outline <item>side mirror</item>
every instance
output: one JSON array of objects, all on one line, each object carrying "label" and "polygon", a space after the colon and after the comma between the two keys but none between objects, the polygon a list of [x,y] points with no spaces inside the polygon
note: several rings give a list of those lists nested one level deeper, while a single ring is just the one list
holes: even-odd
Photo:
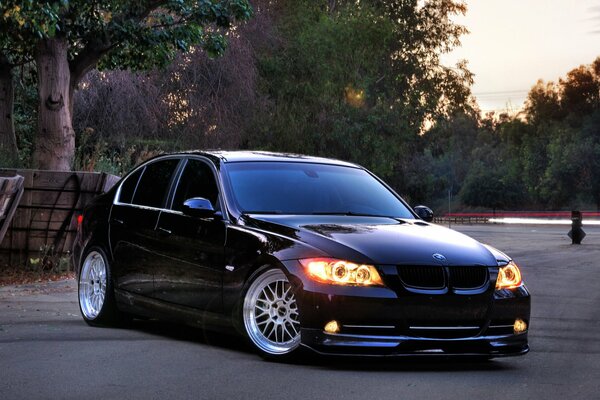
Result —
[{"label": "side mirror", "polygon": [[205,198],[199,197],[195,197],[186,200],[183,204],[183,213],[190,216],[195,217],[203,218],[210,217],[214,216],[216,212],[213,207],[211,202]]},{"label": "side mirror", "polygon": [[414,207],[414,210],[417,215],[423,220],[427,222],[432,222],[433,220],[434,215],[433,211],[429,208],[425,206],[421,205],[419,205]]}]

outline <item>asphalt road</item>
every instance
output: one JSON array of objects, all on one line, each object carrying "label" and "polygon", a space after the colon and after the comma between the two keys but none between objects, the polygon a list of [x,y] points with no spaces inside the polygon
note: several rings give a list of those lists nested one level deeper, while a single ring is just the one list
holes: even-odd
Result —
[{"label": "asphalt road", "polygon": [[600,399],[600,227],[585,229],[588,235],[581,246],[572,246],[566,236],[566,227],[486,225],[457,226],[457,229],[506,251],[520,264],[533,297],[530,337],[531,352],[524,357],[500,359],[484,362],[427,360],[333,359],[306,357],[296,364],[281,364],[264,361],[250,351],[239,339],[151,321],[137,321],[129,329],[90,328],[79,317],[74,281],[67,281],[50,284],[0,288],[0,399],[184,399],[472,399]]}]

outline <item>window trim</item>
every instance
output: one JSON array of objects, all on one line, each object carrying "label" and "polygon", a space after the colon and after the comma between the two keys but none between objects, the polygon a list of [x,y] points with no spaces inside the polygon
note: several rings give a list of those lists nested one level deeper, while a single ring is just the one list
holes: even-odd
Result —
[{"label": "window trim", "polygon": [[[287,160],[282,161],[278,160],[242,160],[238,161],[223,162],[221,171],[222,179],[221,185],[226,187],[227,191],[223,197],[234,197],[227,164],[250,163],[302,163],[351,168],[364,171],[378,182],[385,188],[404,205],[415,220],[419,220],[419,218],[410,205],[389,185],[383,180],[369,170],[361,166],[352,164],[339,164],[334,162],[330,163],[326,162],[322,162]],[[241,217],[244,212],[238,208],[234,199],[231,199],[231,207],[227,210],[231,210],[233,218],[237,220]]]},{"label": "window trim", "polygon": [[197,160],[202,162],[208,166],[213,174],[219,193],[218,199],[223,220],[229,222],[229,214],[225,197],[225,193],[223,189],[222,180],[219,172],[213,162],[207,158],[199,155],[184,155],[182,158],[181,166],[175,177],[173,186],[170,192],[165,206],[168,207],[165,211],[177,214],[186,215],[180,211],[172,210],[174,198],[182,176],[189,161],[190,160]]},{"label": "window trim", "polygon": [[122,188],[128,180],[133,178],[131,177],[136,174],[140,169],[141,172],[137,179],[132,195],[131,199],[132,201],[137,189],[139,182],[145,171],[145,164],[135,168],[129,173],[121,182],[115,195],[115,199],[114,203],[125,204],[133,204],[131,203],[121,202],[120,200]]},{"label": "window trim", "polygon": [[[230,222],[229,210],[224,189],[220,171],[216,167],[214,163],[209,159],[203,156],[197,155],[190,155],[172,154],[157,157],[139,165],[132,170],[124,177],[117,190],[113,201],[113,205],[129,207],[152,211],[159,211],[179,215],[185,215],[183,212],[171,209],[175,193],[179,184],[180,178],[189,159],[199,160],[207,164],[213,173],[219,194],[219,200],[223,221]],[[120,202],[121,188],[130,176],[140,169],[144,168],[148,165],[169,158],[179,159],[179,163],[175,170],[170,183],[168,195],[164,206],[169,208],[159,208],[129,203]],[[132,199],[137,191],[137,184]],[[141,173],[140,180],[144,172]]]},{"label": "window trim", "polygon": [[164,160],[173,159],[178,160],[178,163],[169,181],[166,202],[163,198],[163,205],[164,207],[169,200],[174,179],[179,176],[182,163],[185,159],[179,155],[165,155],[163,156],[156,157],[136,167],[129,173],[127,175],[119,185],[113,201],[113,205],[126,206],[146,210],[162,211],[174,213],[181,213],[176,211],[165,208],[148,206],[134,203],[125,203],[120,201],[121,191],[122,187],[129,178],[140,169],[144,169],[141,174],[136,185],[136,187],[132,196],[132,202],[135,197],[139,184],[147,166]]}]

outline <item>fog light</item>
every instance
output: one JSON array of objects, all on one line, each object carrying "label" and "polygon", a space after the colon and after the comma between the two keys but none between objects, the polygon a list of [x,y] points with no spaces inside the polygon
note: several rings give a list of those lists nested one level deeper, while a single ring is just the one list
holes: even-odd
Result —
[{"label": "fog light", "polygon": [[516,319],[514,325],[514,332],[515,334],[519,334],[525,332],[527,329],[527,323],[524,321],[520,319]]},{"label": "fog light", "polygon": [[332,320],[325,325],[324,330],[325,332],[330,333],[339,333],[340,329],[338,322],[334,320]]}]

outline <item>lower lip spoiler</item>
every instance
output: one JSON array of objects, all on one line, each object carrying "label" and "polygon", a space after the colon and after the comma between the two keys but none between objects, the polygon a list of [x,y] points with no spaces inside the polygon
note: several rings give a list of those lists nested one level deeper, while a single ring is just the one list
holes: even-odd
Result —
[{"label": "lower lip spoiler", "polygon": [[354,357],[363,357],[402,358],[409,358],[416,357],[420,358],[445,357],[484,357],[488,358],[511,357],[519,356],[527,354],[530,350],[529,346],[525,345],[515,350],[508,352],[475,352],[466,350],[462,352],[449,352],[442,349],[434,349],[418,350],[411,352],[374,353],[366,351],[344,352],[331,352],[319,350],[306,344],[301,344],[301,346],[311,351],[320,355],[327,356]]},{"label": "lower lip spoiler", "polygon": [[353,356],[398,357],[451,357],[455,356],[506,357],[523,355],[529,352],[529,348],[527,340],[527,333],[515,335],[495,336],[484,336],[450,339],[436,339],[402,336],[378,336],[330,334],[314,329],[302,329],[302,345],[319,354],[328,355]]},{"label": "lower lip spoiler", "polygon": [[311,351],[320,355],[327,356],[354,357],[370,357],[393,358],[431,358],[438,357],[442,358],[453,357],[483,357],[488,358],[511,357],[519,356],[527,354],[530,350],[529,346],[526,345],[515,351],[505,353],[499,352],[470,352],[466,351],[462,352],[447,352],[440,349],[435,349],[401,353],[387,353],[377,354],[365,352],[327,352],[318,350],[308,345],[302,344],[301,346]]}]

